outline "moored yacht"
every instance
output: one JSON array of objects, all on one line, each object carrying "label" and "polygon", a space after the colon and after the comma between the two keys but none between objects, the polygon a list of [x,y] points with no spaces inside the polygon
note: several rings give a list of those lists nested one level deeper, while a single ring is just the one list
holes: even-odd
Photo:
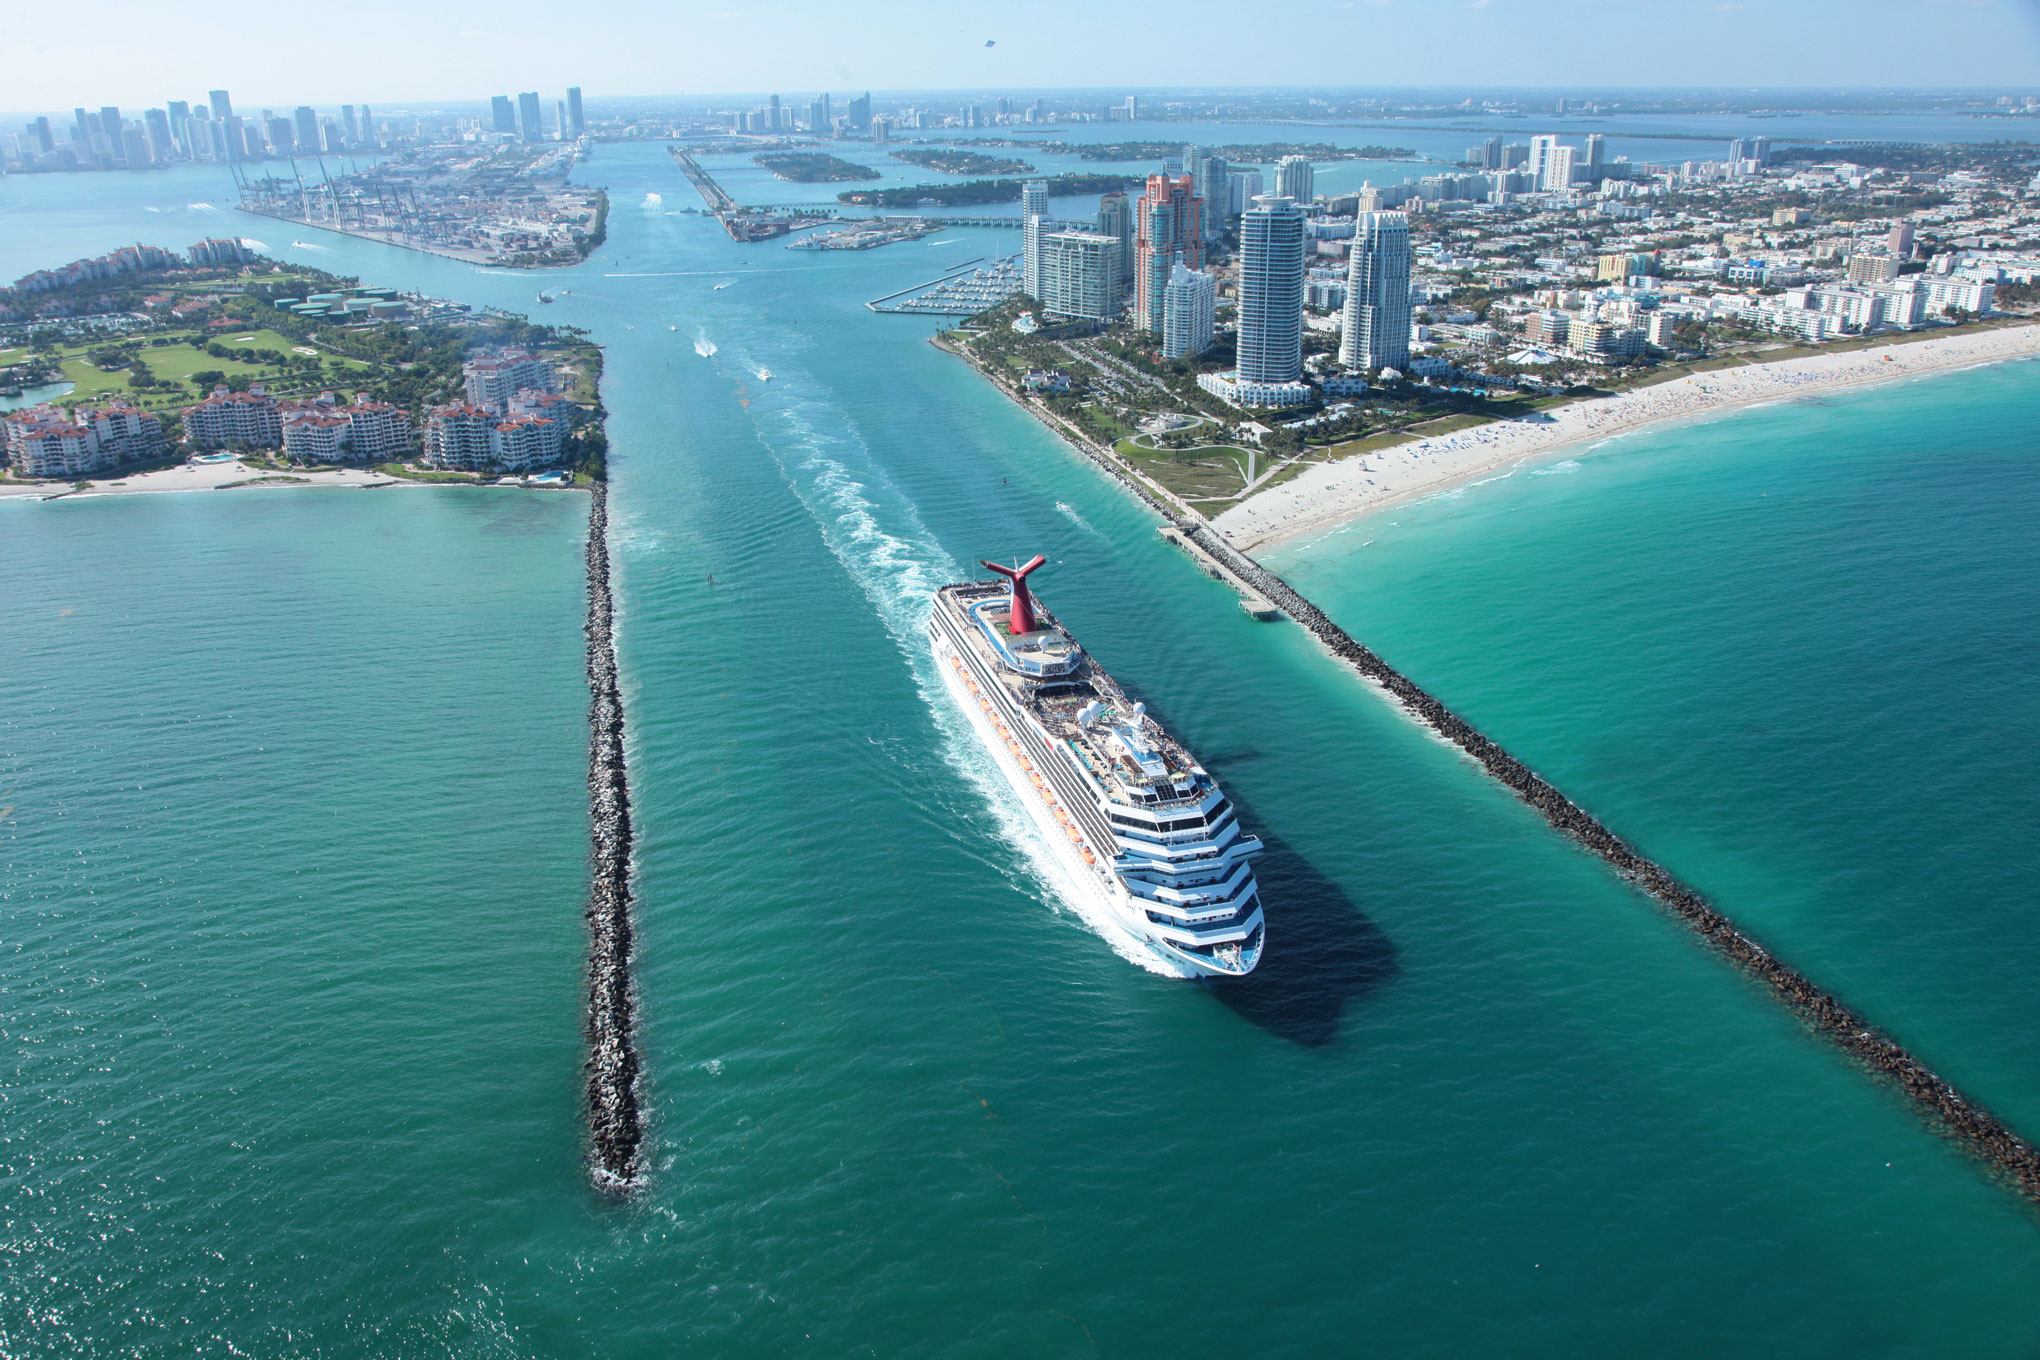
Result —
[{"label": "moored yacht", "polygon": [[981,563],[1004,579],[946,585],[936,595],[929,627],[937,669],[1078,889],[1090,895],[1123,930],[1178,970],[1201,976],[1238,977],[1252,971],[1264,952],[1265,926],[1252,864],[1263,843],[1240,828],[1234,807],[1206,770],[1090,657],[1032,595],[1026,579],[1046,561],[1038,556],[1018,567]]}]

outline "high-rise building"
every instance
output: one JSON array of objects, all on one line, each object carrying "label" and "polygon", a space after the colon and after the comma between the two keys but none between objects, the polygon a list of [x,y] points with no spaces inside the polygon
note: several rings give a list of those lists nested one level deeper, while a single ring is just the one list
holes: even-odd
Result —
[{"label": "high-rise building", "polygon": [[519,134],[524,143],[537,143],[543,140],[542,116],[539,98],[536,92],[523,92],[518,96]]},{"label": "high-rise building", "polygon": [[1369,212],[1360,216],[1348,260],[1347,288],[1339,363],[1349,370],[1407,366],[1411,318],[1410,281],[1412,255],[1407,214],[1399,212]]},{"label": "high-rise building", "polygon": [[38,116],[32,124],[38,149],[43,153],[49,153],[55,151],[55,140],[52,127],[47,116]]},{"label": "high-rise building", "polygon": [[870,95],[868,91],[862,95],[849,101],[846,120],[847,124],[851,130],[859,132],[870,132],[872,117]]},{"label": "high-rise building", "polygon": [[1120,311],[1116,291],[1118,240],[1097,232],[1061,231],[1042,234],[1039,248],[1041,289],[1038,295],[1045,312],[1057,316],[1111,321]]},{"label": "high-rise building", "polygon": [[816,133],[828,132],[831,122],[830,103],[827,93],[819,94],[811,103],[809,110],[809,131]]},{"label": "high-rise building", "polygon": [[1570,187],[1574,178],[1577,149],[1568,145],[1556,144],[1546,149],[1541,187],[1548,192],[1560,192]]},{"label": "high-rise building", "polygon": [[1503,169],[1504,145],[1503,137],[1498,134],[1489,138],[1484,145],[1482,163],[1488,169]]},{"label": "high-rise building", "polygon": [[566,101],[569,124],[573,138],[578,138],[586,134],[587,127],[581,87],[568,87],[566,94]]},{"label": "high-rise building", "polygon": [[341,111],[342,125],[347,142],[351,145],[360,141],[360,131],[355,108],[353,104],[344,104]]},{"label": "high-rise building", "polygon": [[1195,194],[1191,177],[1149,176],[1145,192],[1135,205],[1135,237],[1134,320],[1139,329],[1159,334],[1165,320],[1165,290],[1171,264],[1180,262],[1191,268],[1201,268],[1203,261],[1202,213],[1205,205]]},{"label": "high-rise building", "polygon": [[558,137],[561,142],[573,141],[573,135],[570,130],[568,109],[565,99],[555,101],[555,125]]},{"label": "high-rise building", "polygon": [[782,131],[782,114],[780,96],[776,93],[769,96],[767,126],[767,130],[774,133]]},{"label": "high-rise building", "polygon": [[290,120],[279,116],[269,115],[264,118],[264,131],[266,132],[272,153],[280,155],[290,155],[296,148],[294,125]]},{"label": "high-rise building", "polygon": [[1021,211],[1023,227],[1023,291],[1030,297],[1042,300],[1042,239],[1046,231],[1046,216],[1048,209],[1047,181],[1042,178],[1023,181]]},{"label": "high-rise building", "polygon": [[208,96],[213,118],[225,120],[234,116],[228,90],[219,89],[210,91]]},{"label": "high-rise building", "polygon": [[1132,277],[1133,205],[1122,191],[1113,191],[1101,196],[1096,221],[1096,229],[1099,234],[1113,237],[1119,244],[1114,259],[1114,297],[1123,304]]},{"label": "high-rise building", "polygon": [[1902,261],[1910,258],[1913,250],[1915,233],[1913,225],[1905,220],[1894,224],[1890,229],[1888,237],[1888,249],[1892,258]]},{"label": "high-rise building", "polygon": [[314,109],[308,106],[298,106],[293,113],[293,132],[296,145],[307,151],[316,152],[320,145],[318,119]]},{"label": "high-rise building", "polygon": [[1198,154],[1189,163],[1196,195],[1208,206],[1202,222],[1205,242],[1216,241],[1224,220],[1228,215],[1229,164],[1221,157]]},{"label": "high-rise building", "polygon": [[1291,199],[1295,204],[1306,205],[1314,200],[1314,168],[1307,157],[1299,155],[1282,157],[1276,172],[1275,195]]},{"label": "high-rise building", "polygon": [[152,163],[163,163],[172,160],[175,146],[167,113],[162,109],[148,109],[144,115],[145,136]]},{"label": "high-rise building", "polygon": [[1263,190],[1263,177],[1258,169],[1229,171],[1227,200],[1225,212],[1228,217],[1238,217]]},{"label": "high-rise building", "polygon": [[1302,326],[1305,280],[1305,218],[1302,209],[1287,194],[1261,195],[1241,218],[1237,321],[1238,380],[1243,383],[1288,383],[1300,381],[1302,371]]},{"label": "high-rise building", "polygon": [[509,95],[498,95],[491,98],[493,132],[515,135],[517,129],[515,109]]},{"label": "high-rise building", "polygon": [[1532,136],[1526,168],[1531,177],[1541,185],[1544,179],[1547,159],[1551,150],[1558,145],[1558,138],[1554,133]]},{"label": "high-rise building", "polygon": [[1584,158],[1587,178],[1596,181],[1600,179],[1605,168],[1606,160],[1604,135],[1599,133],[1589,133],[1585,139]]},{"label": "high-rise building", "polygon": [[1172,266],[1164,291],[1164,316],[1161,351],[1165,358],[1194,357],[1211,347],[1215,327],[1216,280],[1203,270],[1190,270],[1178,262]]},{"label": "high-rise building", "polygon": [[1129,94],[1125,99],[1125,113],[1126,121],[1131,122],[1138,121],[1139,105],[1137,95]]}]

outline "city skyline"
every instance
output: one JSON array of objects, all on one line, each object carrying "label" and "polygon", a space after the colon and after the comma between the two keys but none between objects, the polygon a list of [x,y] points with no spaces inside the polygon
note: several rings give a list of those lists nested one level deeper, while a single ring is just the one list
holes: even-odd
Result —
[{"label": "city skyline", "polygon": [[[876,25],[862,12],[800,0],[771,10],[769,27],[725,0],[648,13],[603,3],[582,8],[564,27],[549,8],[512,2],[481,27],[471,12],[366,1],[342,28],[285,15],[243,33],[234,62],[221,61],[214,37],[172,12],[126,0],[99,0],[57,30],[18,20],[8,26],[17,54],[6,112],[45,112],[89,98],[147,106],[163,101],[168,83],[243,84],[253,75],[275,83],[247,87],[248,103],[487,99],[487,91],[548,85],[565,65],[581,68],[612,97],[713,97],[767,90],[1093,89],[1123,84],[1126,54],[1146,44],[1159,17],[1185,32],[1231,25],[1238,8],[1199,0],[1164,7],[1146,0],[1103,11],[1056,0],[1019,11],[927,9]],[[1294,0],[1263,9],[1241,42],[1186,46],[1171,74],[1182,88],[1553,88],[1569,84],[1605,88],[1958,88],[2029,82],[2040,65],[2040,4],[2033,0],[1801,0],[1757,9],[1723,0],[1655,0],[1616,11],[1602,0],[1476,0],[1425,6],[1410,0]],[[99,36],[87,92],[63,44],[79,23]],[[1376,83],[1354,53],[1394,51],[1394,83]],[[1908,25],[1952,37],[1988,31],[1991,42],[1912,43],[1900,40]],[[1738,26],[1761,22],[1763,42],[1731,42]]]}]

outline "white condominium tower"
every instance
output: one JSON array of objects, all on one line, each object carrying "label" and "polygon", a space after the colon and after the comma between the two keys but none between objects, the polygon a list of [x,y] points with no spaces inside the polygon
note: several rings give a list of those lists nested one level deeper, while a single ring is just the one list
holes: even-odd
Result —
[{"label": "white condominium tower", "polygon": [[1282,157],[1276,172],[1275,195],[1291,198],[1296,204],[1308,205],[1314,200],[1314,169],[1308,158],[1300,154]]},{"label": "white condominium tower", "polygon": [[1165,312],[1161,351],[1165,358],[1191,357],[1203,353],[1213,341],[1216,300],[1216,281],[1211,274],[1187,268],[1179,262],[1172,265],[1165,291]]},{"label": "white condominium tower", "polygon": [[1240,219],[1241,260],[1238,278],[1237,376],[1241,382],[1286,383],[1300,381],[1302,370],[1302,318],[1305,286],[1304,215],[1301,209],[1286,195],[1262,195]]},{"label": "white condominium tower", "polygon": [[1531,140],[1527,172],[1541,186],[1544,179],[1548,157],[1552,149],[1558,145],[1558,137],[1553,134],[1534,135]]},{"label": "white condominium tower", "polygon": [[1560,144],[1548,149],[1544,164],[1541,188],[1548,192],[1560,192],[1569,188],[1573,181],[1577,149],[1571,146]]},{"label": "white condominium tower", "polygon": [[1411,315],[1410,292],[1411,252],[1408,218],[1403,212],[1370,212],[1360,216],[1349,258],[1348,279],[1339,362],[1346,369],[1402,368],[1407,365]]},{"label": "white condominium tower", "polygon": [[1121,244],[1117,237],[1095,232],[1063,231],[1040,234],[1039,243],[1041,289],[1038,299],[1048,314],[1111,322],[1120,311],[1118,258]]},{"label": "white condominium tower", "polygon": [[1045,180],[1033,179],[1024,182],[1022,198],[1023,246],[1023,290],[1028,296],[1039,300],[1041,296],[1041,240],[1045,227],[1045,219],[1048,209],[1048,188]]}]

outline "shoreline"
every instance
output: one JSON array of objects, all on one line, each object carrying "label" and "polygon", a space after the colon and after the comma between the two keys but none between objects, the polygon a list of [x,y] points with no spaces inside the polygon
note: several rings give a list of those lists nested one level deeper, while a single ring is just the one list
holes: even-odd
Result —
[{"label": "shoreline", "polygon": [[[86,490],[74,490],[74,481],[0,482],[0,502],[13,498],[35,501],[111,496],[154,495],[216,490],[254,490],[334,488],[377,489],[388,487],[497,487],[494,481],[444,481],[391,477],[367,467],[278,470],[237,461],[203,465],[183,464],[141,472],[112,481],[93,481]],[[573,485],[525,487],[512,483],[506,489],[532,490],[587,489]]]},{"label": "shoreline", "polygon": [[1778,401],[1817,396],[1932,373],[2040,356],[2040,324],[1924,339],[1707,371],[1608,397],[1578,401],[1531,420],[1494,421],[1447,434],[1426,437],[1311,467],[1285,484],[1259,493],[1209,520],[1231,545],[1244,552],[1285,545],[1307,536],[1339,529],[1379,510],[1535,460],[1554,459],[1571,450],[1629,434]]}]

